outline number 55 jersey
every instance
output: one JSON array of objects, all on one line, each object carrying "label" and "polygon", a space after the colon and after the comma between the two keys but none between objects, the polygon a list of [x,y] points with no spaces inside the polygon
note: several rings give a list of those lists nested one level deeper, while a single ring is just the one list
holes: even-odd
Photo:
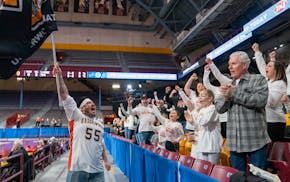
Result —
[{"label": "number 55 jersey", "polygon": [[70,138],[71,144],[68,166],[69,171],[84,171],[90,173],[99,173],[104,171],[103,165],[102,154],[104,148],[103,141],[104,127],[102,118],[98,118],[94,117],[92,118],[85,115],[81,112],[73,98],[69,95],[66,100],[63,101],[63,104],[67,118],[70,122],[69,123]]}]

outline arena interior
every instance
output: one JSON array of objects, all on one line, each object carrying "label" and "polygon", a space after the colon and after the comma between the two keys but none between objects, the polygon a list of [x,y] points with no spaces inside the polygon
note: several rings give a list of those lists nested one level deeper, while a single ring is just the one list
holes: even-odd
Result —
[{"label": "arena interior", "polygon": [[[185,127],[186,119],[176,119],[182,126],[182,137],[165,134],[173,146],[167,147],[158,137],[158,130],[149,130],[154,135],[145,141],[136,136],[144,131],[140,126],[142,113],[135,118],[131,127],[127,122],[129,117],[145,98],[149,108],[159,107],[162,102],[165,106],[159,111],[167,113],[167,119],[171,120],[171,112],[182,107],[182,112],[190,108],[178,93],[187,89],[196,90],[199,83],[204,81],[205,66],[209,64],[208,57],[222,74],[230,74],[228,62],[230,55],[236,51],[245,51],[251,60],[247,71],[251,74],[260,74],[257,55],[252,45],[257,45],[266,63],[271,62],[271,53],[275,51],[275,60],[280,62],[285,68],[284,75],[290,78],[290,9],[290,2],[285,0],[124,0],[51,0],[50,3],[55,15],[57,28],[33,54],[27,58],[11,78],[0,79],[0,181],[6,182],[11,181],[66,181],[68,170],[69,152],[72,148],[72,131],[58,91],[57,80],[53,72],[55,62],[60,66],[65,84],[69,92],[76,102],[85,96],[91,99],[95,104],[97,112],[102,119],[104,127],[104,143],[109,160],[112,166],[109,172],[104,168],[106,181],[134,182],[147,181],[161,182],[218,181],[225,182],[234,181],[239,178],[238,174],[253,179],[287,182],[290,177],[290,109],[288,90],[278,87],[272,92],[269,85],[269,93],[283,93],[288,101],[278,101],[283,109],[283,118],[276,122],[283,125],[284,131],[278,130],[272,132],[282,134],[282,139],[275,140],[266,144],[267,167],[262,170],[248,166],[245,173],[233,167],[230,159],[231,151],[227,149],[227,138],[222,134],[218,163],[216,163],[194,156],[191,150],[199,140],[191,139],[191,130]],[[10,154],[18,143],[27,152],[28,158],[22,154]],[[209,83],[215,87],[222,85],[212,72],[208,76]],[[0,20],[4,5],[14,2],[2,0],[0,4]],[[133,110],[126,109],[132,97]],[[158,119],[157,115],[148,127],[156,124]],[[188,86],[194,72],[197,76]],[[120,107],[125,109],[120,117]],[[268,65],[264,74],[269,74]],[[217,127],[222,131],[222,124]],[[252,163],[248,156],[247,163]],[[56,56],[52,55],[55,50]]]}]

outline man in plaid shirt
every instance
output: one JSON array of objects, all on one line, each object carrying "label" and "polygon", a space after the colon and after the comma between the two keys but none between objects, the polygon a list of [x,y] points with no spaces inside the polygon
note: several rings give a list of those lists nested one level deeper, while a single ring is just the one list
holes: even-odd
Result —
[{"label": "man in plaid shirt", "polygon": [[246,171],[246,157],[249,155],[250,163],[265,170],[267,160],[266,151],[266,144],[271,141],[268,135],[267,130],[265,110],[265,106],[267,102],[268,92],[268,88],[266,79],[262,75],[250,74],[247,72],[250,62],[250,60],[246,52],[238,51],[231,54],[228,65],[233,81],[232,83],[225,85],[221,85],[219,88],[219,96],[217,96],[215,105],[218,112],[221,113],[228,111],[227,134],[227,147],[230,151],[230,157],[232,166],[241,171]]}]

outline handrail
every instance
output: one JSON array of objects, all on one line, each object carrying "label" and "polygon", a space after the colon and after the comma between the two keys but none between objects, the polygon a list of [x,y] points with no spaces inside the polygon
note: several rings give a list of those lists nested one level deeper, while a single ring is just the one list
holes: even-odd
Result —
[{"label": "handrail", "polygon": [[[32,171],[34,171],[36,165],[40,163],[41,163],[41,168],[43,169],[41,169],[43,172],[44,168],[45,160],[47,159],[49,159],[47,160],[52,159],[52,152],[51,145],[49,144],[44,146],[43,145],[41,153],[39,155],[42,157],[35,160],[35,155],[36,153],[33,154],[32,159],[33,162],[32,167]],[[49,148],[49,153],[46,155],[41,156],[41,154],[45,152],[44,150],[46,146],[49,146],[50,150]]]},{"label": "handrail", "polygon": [[[3,161],[7,161],[7,160],[15,158],[20,157],[20,170],[16,173],[12,175],[5,179],[2,179],[2,177],[0,174],[0,181],[5,182],[7,182],[14,178],[18,176],[20,176],[20,180],[18,181],[23,182],[23,172],[24,174],[23,168],[24,162],[24,158],[22,153],[18,153],[20,154],[13,155],[9,157],[0,159],[0,164]],[[1,167],[0,165],[0,169],[1,171]]]}]

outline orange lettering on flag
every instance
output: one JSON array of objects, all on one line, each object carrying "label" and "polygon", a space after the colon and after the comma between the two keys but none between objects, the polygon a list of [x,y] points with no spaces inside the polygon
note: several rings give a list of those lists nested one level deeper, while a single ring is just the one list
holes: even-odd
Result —
[{"label": "orange lettering on flag", "polygon": [[3,0],[3,5],[6,6],[11,6],[18,7],[19,5],[19,4],[18,0]]},{"label": "orange lettering on flag", "polygon": [[40,9],[39,9],[36,14],[36,15],[32,17],[32,25],[34,25],[40,21],[41,21],[42,17],[42,14]]}]

